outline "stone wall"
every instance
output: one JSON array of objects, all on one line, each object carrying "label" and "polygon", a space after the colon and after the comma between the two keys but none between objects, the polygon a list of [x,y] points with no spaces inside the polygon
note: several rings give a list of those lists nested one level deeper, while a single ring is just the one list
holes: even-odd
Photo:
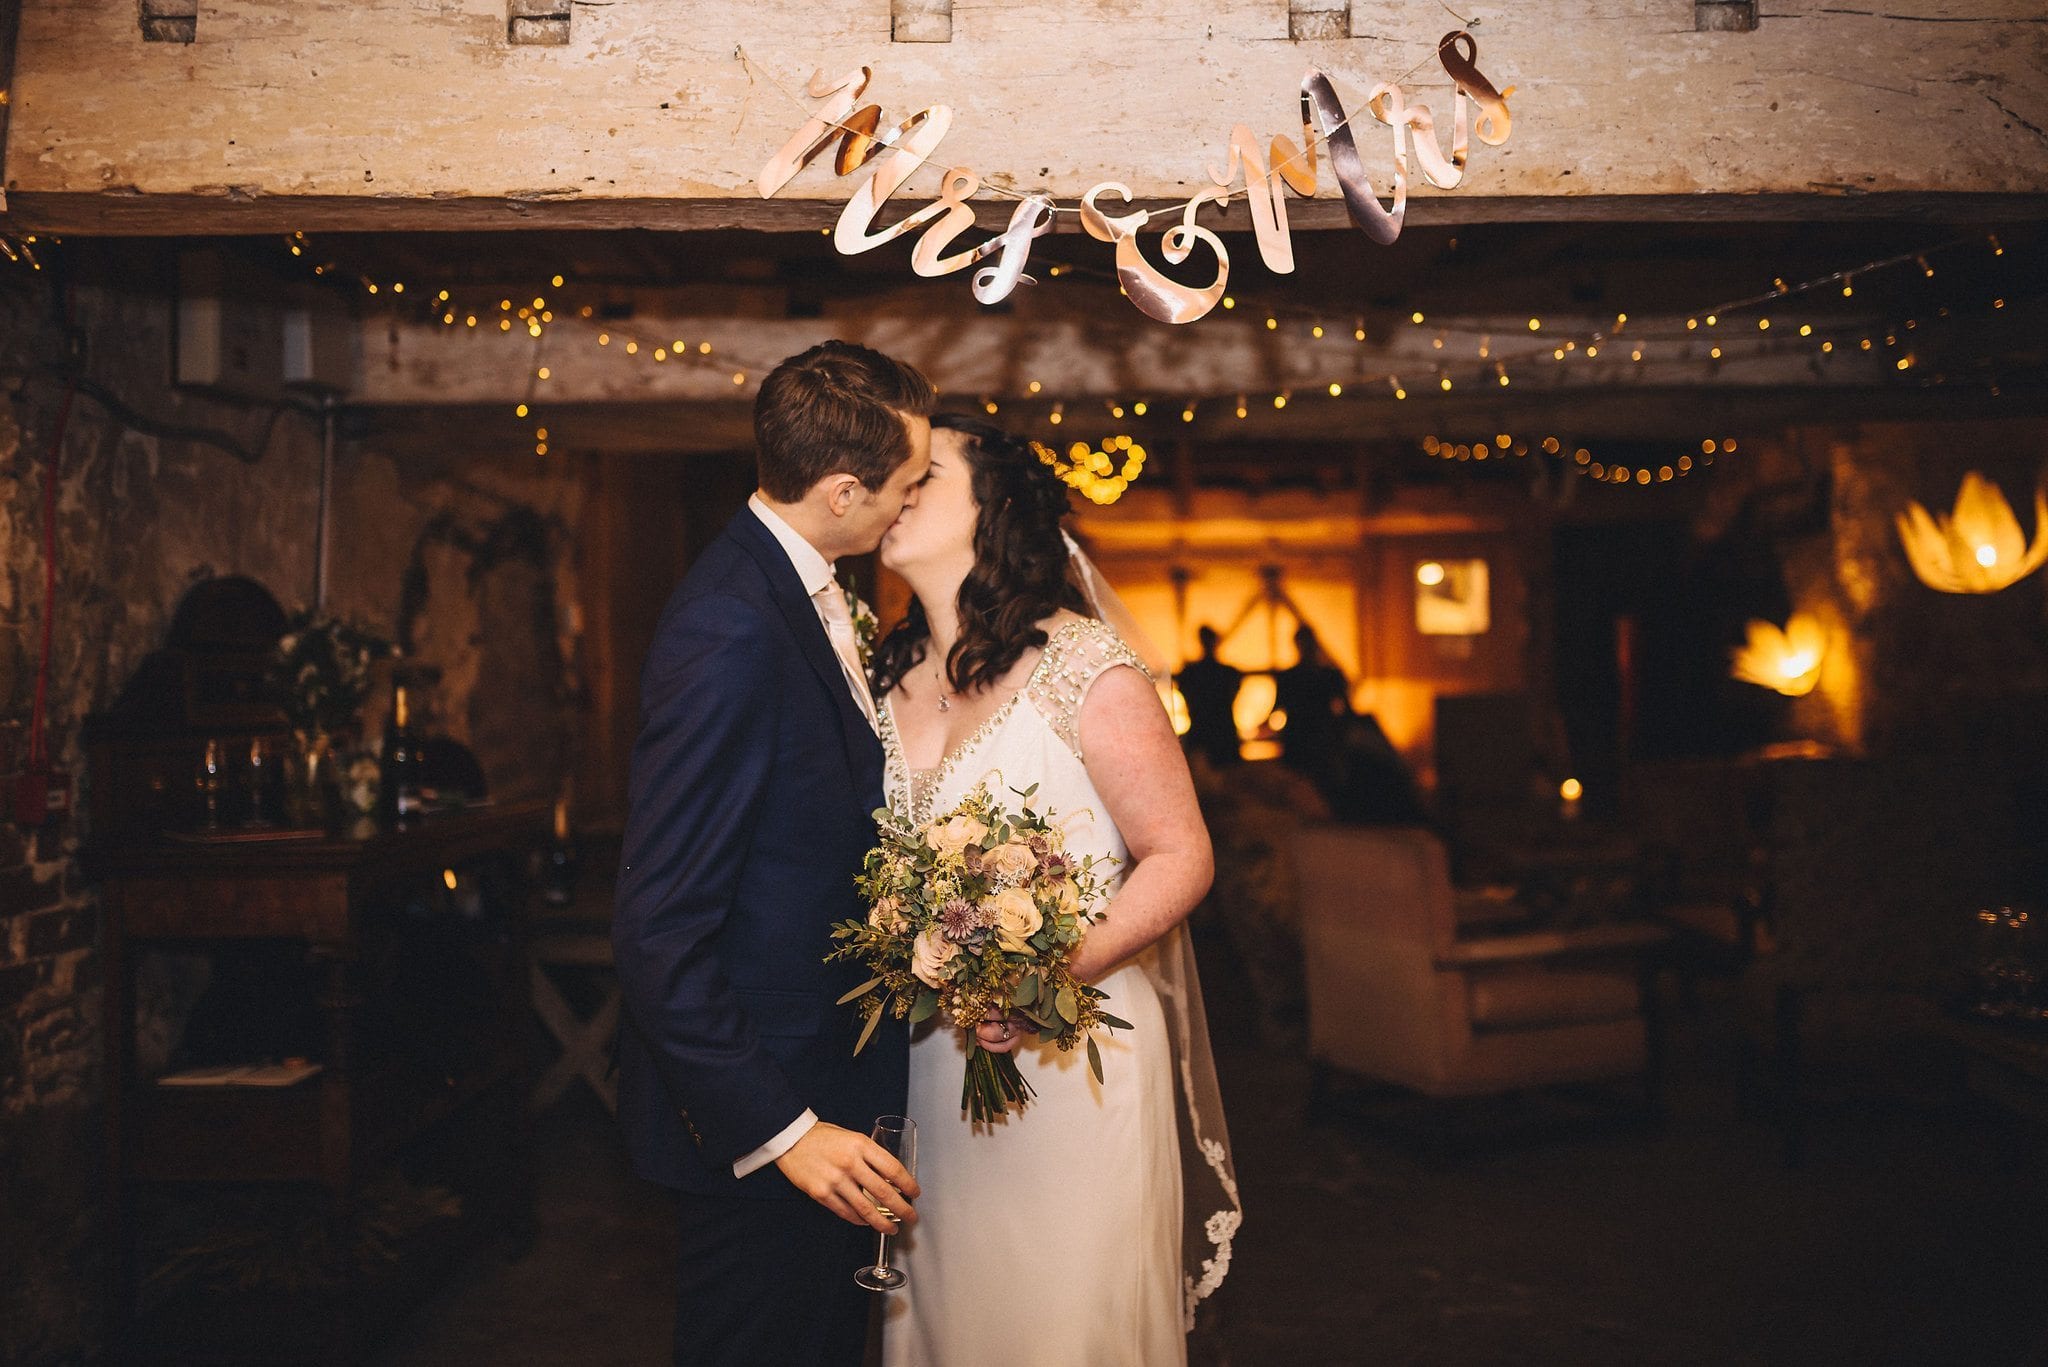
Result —
[{"label": "stone wall", "polygon": [[[276,423],[261,459],[251,463],[194,442],[165,440],[126,428],[101,401],[75,396],[63,442],[57,501],[58,585],[48,692],[50,732],[57,761],[73,776],[84,768],[76,737],[82,716],[107,702],[144,654],[159,644],[169,613],[190,584],[219,573],[251,573],[285,598],[312,581],[310,537],[319,446],[308,426],[289,417]],[[93,1337],[98,1239],[93,1219],[100,1094],[98,904],[74,861],[85,832],[77,819],[32,835],[0,825],[0,1173],[0,1243],[9,1249],[9,1274],[0,1281],[0,1343],[14,1359],[33,1363],[68,1351]],[[16,269],[0,280],[0,366],[11,401],[0,408],[0,719],[18,750],[32,708],[42,612],[44,463],[64,386],[51,367],[74,346],[93,379],[138,411],[183,427],[213,427],[248,448],[259,443],[265,417],[216,404],[176,401],[166,390],[171,315],[163,299],[108,278],[61,289],[52,270],[32,275]]]},{"label": "stone wall", "polygon": [[[19,750],[32,706],[42,610],[44,462],[65,385],[54,369],[74,338],[90,378],[132,412],[127,422],[83,392],[73,400],[58,482],[58,584],[49,693],[51,737],[61,766],[81,774],[80,719],[109,703],[145,653],[161,644],[171,613],[190,585],[217,574],[250,575],[291,609],[312,598],[320,441],[314,421],[182,394],[168,384],[172,308],[151,249],[99,256],[81,248],[68,303],[53,271],[0,270],[0,556],[0,749]],[[453,453],[436,468],[408,468],[344,443],[337,464],[331,609],[413,642],[415,660],[440,672],[427,700],[430,725],[472,745],[498,794],[548,795],[560,785],[569,726],[566,617],[577,486],[563,473],[478,452]],[[0,1249],[0,1362],[63,1362],[95,1343],[98,1323],[100,1098],[98,903],[76,860],[91,834],[81,815],[33,835],[0,820]],[[203,442],[136,430],[135,417],[148,426],[213,429],[261,458],[248,461]],[[156,997],[190,1003],[174,982]],[[144,1020],[145,1034],[166,1035],[165,1022]]]}]

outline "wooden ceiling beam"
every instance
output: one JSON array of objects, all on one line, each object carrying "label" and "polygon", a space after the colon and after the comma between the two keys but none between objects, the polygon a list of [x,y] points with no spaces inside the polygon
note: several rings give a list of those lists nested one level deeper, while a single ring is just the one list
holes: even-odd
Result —
[{"label": "wooden ceiling beam", "polygon": [[[940,103],[955,110],[950,132],[882,220],[932,196],[944,167],[965,166],[1011,193],[1043,188],[1070,207],[1093,185],[1120,181],[1140,204],[1175,205],[1207,184],[1236,124],[1295,135],[1303,69],[1328,71],[1350,114],[1376,193],[1389,194],[1393,135],[1364,112],[1366,92],[1395,77],[1446,126],[1450,82],[1431,54],[1454,20],[1439,6],[1407,0],[1353,0],[1348,26],[1289,28],[1289,7],[1270,0],[1163,0],[1142,6],[1028,4],[961,7],[942,42],[891,42],[890,6],[627,0],[543,9],[563,20],[544,43],[517,43],[508,1],[210,0],[177,41],[152,41],[151,8],[100,0],[24,0],[2,188],[22,227],[75,233],[172,234],[371,229],[434,231],[522,226],[807,228],[830,222],[855,186],[821,160],[764,203],[753,178],[809,112],[794,93],[817,66],[835,75],[868,63],[888,122]],[[1918,0],[1905,15],[1811,0],[1778,0],[1754,32],[1695,32],[1668,0],[1604,0],[1600,5],[1500,5],[1479,27],[1478,70],[1512,95],[1513,129],[1503,146],[1475,145],[1459,189],[1426,189],[1411,161],[1413,222],[1732,220],[1865,214],[1992,219],[2039,216],[2048,186],[2048,93],[2037,0]],[[1294,210],[1304,227],[1335,226],[1342,214],[1326,163],[1318,199]],[[990,196],[991,223],[1010,204]]]}]

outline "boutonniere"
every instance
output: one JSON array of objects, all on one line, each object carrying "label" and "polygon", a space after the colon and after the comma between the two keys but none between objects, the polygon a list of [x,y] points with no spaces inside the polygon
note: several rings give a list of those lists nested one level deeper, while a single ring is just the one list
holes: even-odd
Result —
[{"label": "boutonniere", "polygon": [[872,651],[878,632],[878,620],[873,612],[851,587],[842,586],[853,625],[858,657],[864,671],[870,667]]}]

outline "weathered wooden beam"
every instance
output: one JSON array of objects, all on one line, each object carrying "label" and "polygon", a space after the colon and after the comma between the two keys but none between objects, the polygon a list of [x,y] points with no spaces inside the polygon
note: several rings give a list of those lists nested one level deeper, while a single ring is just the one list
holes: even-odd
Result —
[{"label": "weathered wooden beam", "polygon": [[[88,195],[15,190],[5,198],[16,222],[27,230],[105,236],[226,235],[292,232],[400,231],[439,232],[519,229],[591,229],[817,231],[835,223],[844,203],[824,200],[667,199],[561,199],[541,195],[498,198],[441,197],[412,200],[365,200],[357,197],[268,195],[241,187],[223,187],[199,195],[126,194]],[[1949,191],[1906,194],[1663,195],[1524,198],[1446,195],[1409,200],[1407,223],[1412,226],[1558,222],[1739,222],[1864,221],[1998,224],[2038,221],[2048,216],[2048,192],[1970,193]],[[1290,225],[1297,231],[1347,229],[1349,221],[1342,203],[1322,198],[1290,206]],[[1221,232],[1250,232],[1252,224],[1241,200],[1221,212],[1205,205],[1201,221]],[[1012,215],[1010,200],[976,202],[977,225],[999,231]],[[1147,227],[1160,232],[1178,220],[1179,203],[1149,198],[1132,207],[1171,212]]]},{"label": "weathered wooden beam", "polygon": [[[658,0],[579,7],[567,46],[512,45],[504,0],[388,0],[369,25],[353,0],[211,0],[193,44],[143,43],[131,3],[25,0],[4,182],[23,225],[81,232],[253,232],[284,228],[467,228],[514,225],[772,227],[829,223],[854,187],[821,160],[766,203],[752,185],[755,170],[800,124],[804,109],[786,97],[817,67],[877,66],[872,92],[892,121],[937,101],[957,110],[935,162],[974,167],[990,184],[1046,189],[1070,203],[1093,184],[1120,180],[1140,202],[1176,203],[1205,184],[1235,122],[1265,133],[1292,130],[1301,70],[1312,62],[1328,70],[1355,114],[1373,83],[1415,69],[1407,88],[1445,120],[1449,90],[1429,54],[1452,20],[1439,7],[1402,0],[1352,0],[1348,38],[1290,41],[1288,9],[1268,0],[1160,0],[1141,8],[994,4],[956,11],[951,42],[890,44],[892,7],[876,0],[832,7],[715,0],[683,10]],[[1668,0],[1615,0],[1599,7],[1514,5],[1486,15],[1478,63],[1495,83],[1516,86],[1510,141],[1474,149],[1463,187],[1447,192],[1412,184],[1414,221],[1851,212],[1930,213],[1949,195],[1961,211],[2005,204],[2038,214],[2048,188],[2048,22],[2035,0],[1916,0],[1909,14],[1782,0],[1755,41],[1693,31]],[[1366,161],[1385,196],[1392,134],[1361,116]],[[1341,212],[1326,168],[1318,202],[1298,206],[1296,222],[1328,227]],[[907,212],[937,187],[938,167],[917,173],[884,218]]]},{"label": "weathered wooden beam", "polygon": [[[1068,438],[1095,440],[1119,431],[1134,433],[1158,452],[1184,440],[1194,454],[1196,479],[1215,460],[1255,459],[1278,467],[1332,465],[1342,469],[1386,442],[1406,460],[1426,432],[1469,443],[1503,431],[1525,438],[1553,433],[1565,438],[1670,442],[1707,435],[1747,437],[1801,424],[1936,419],[1955,414],[1955,396],[1943,390],[1862,387],[1831,390],[1801,388],[1712,391],[1660,388],[1621,392],[1596,388],[1503,396],[1421,395],[1399,403],[1385,397],[1297,402],[1282,410],[1257,406],[1241,421],[1224,405],[1205,405],[1191,425],[1173,419],[1113,420],[1099,409],[1052,427],[1044,404],[1006,404],[998,420],[1048,440]],[[596,450],[664,457],[704,453],[744,453],[752,451],[751,401],[740,397],[711,401],[631,404],[551,401],[544,393],[527,419],[517,419],[508,404],[381,407],[351,411],[358,440],[375,449],[422,462],[501,448],[508,456],[531,456],[536,429],[546,429],[551,455]],[[2048,388],[2007,389],[1996,411],[2005,416],[2048,416]],[[941,404],[959,411],[969,406],[951,394]],[[1162,463],[1153,476],[1166,486],[1173,479]]]},{"label": "weathered wooden beam", "polygon": [[[0,0],[0,153],[4,153],[10,119],[12,112],[16,41],[20,12],[20,0]],[[4,215],[9,209],[3,180],[0,180],[0,215]]]},{"label": "weathered wooden beam", "polygon": [[[1886,377],[1893,356],[1845,348],[1822,363],[1815,344],[1726,336],[1728,358],[1714,365],[1707,356],[1717,337],[1646,342],[1643,362],[1632,361],[1626,339],[1589,361],[1576,351],[1559,363],[1549,338],[1530,335],[1524,318],[1464,319],[1448,337],[1431,328],[1402,328],[1366,347],[1352,340],[1347,325],[1318,340],[1278,335],[1253,318],[1214,317],[1195,330],[1109,323],[1085,316],[959,315],[946,310],[891,310],[821,319],[750,319],[727,316],[636,317],[628,322],[559,320],[537,341],[518,328],[500,333],[491,313],[476,328],[370,319],[360,332],[361,382],[351,400],[374,405],[546,402],[716,402],[746,392],[778,361],[832,336],[859,341],[920,366],[946,393],[961,398],[1125,399],[1249,395],[1264,404],[1280,390],[1308,395],[1330,384],[1392,392],[1391,375],[1419,397],[1448,375],[1460,396],[1519,385],[1573,391],[1861,387]],[[1587,336],[1613,319],[1548,319],[1552,338]],[[682,353],[654,360],[680,340]],[[1496,362],[1514,383],[1500,387]]]}]

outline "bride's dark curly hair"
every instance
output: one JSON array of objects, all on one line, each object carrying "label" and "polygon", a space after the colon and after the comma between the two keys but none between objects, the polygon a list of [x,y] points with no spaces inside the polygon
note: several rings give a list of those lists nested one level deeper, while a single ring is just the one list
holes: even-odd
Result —
[{"label": "bride's dark curly hair", "polygon": [[[958,591],[959,636],[946,661],[947,678],[953,691],[968,693],[996,683],[1028,649],[1044,645],[1049,638],[1037,624],[1061,608],[1092,616],[1085,596],[1070,576],[1070,557],[1061,533],[1061,521],[1069,508],[1067,487],[1042,461],[1031,441],[974,418],[943,413],[932,415],[931,427],[962,434],[977,512],[974,534],[975,564]],[[887,692],[924,658],[931,630],[922,607],[913,599],[907,616],[875,647],[870,664],[877,696]]]}]

